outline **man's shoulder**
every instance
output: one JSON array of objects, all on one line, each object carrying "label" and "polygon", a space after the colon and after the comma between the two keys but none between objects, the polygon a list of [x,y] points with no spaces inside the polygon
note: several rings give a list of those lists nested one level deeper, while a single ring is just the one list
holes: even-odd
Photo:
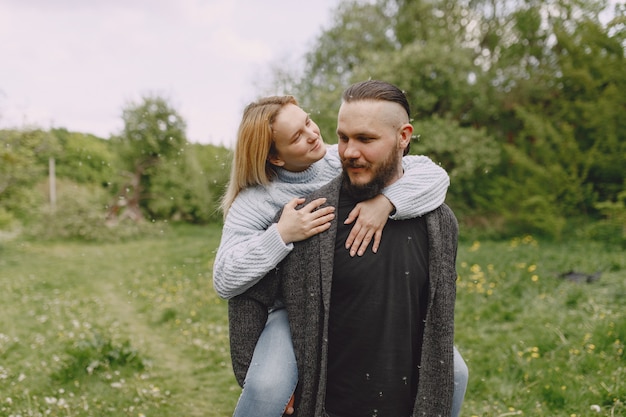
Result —
[{"label": "man's shoulder", "polygon": [[334,196],[338,196],[341,185],[341,181],[342,175],[340,174],[329,182],[306,196],[306,203],[315,199],[324,197],[325,198],[332,199],[337,198]]},{"label": "man's shoulder", "polygon": [[424,217],[435,217],[435,216],[448,218],[452,218],[456,219],[456,217],[454,213],[450,207],[447,204],[443,203],[441,205],[429,212],[425,214],[424,213]]},{"label": "man's shoulder", "polygon": [[444,203],[430,212],[424,215],[427,225],[431,238],[451,238],[455,241],[458,237],[459,228],[457,219],[451,208]]}]

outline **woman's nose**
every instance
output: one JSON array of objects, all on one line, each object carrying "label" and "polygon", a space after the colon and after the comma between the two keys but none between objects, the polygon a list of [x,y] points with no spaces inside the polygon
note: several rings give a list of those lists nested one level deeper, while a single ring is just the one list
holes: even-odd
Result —
[{"label": "woman's nose", "polygon": [[306,133],[308,142],[314,142],[314,141],[318,140],[319,134],[315,131],[312,129],[308,129]]}]

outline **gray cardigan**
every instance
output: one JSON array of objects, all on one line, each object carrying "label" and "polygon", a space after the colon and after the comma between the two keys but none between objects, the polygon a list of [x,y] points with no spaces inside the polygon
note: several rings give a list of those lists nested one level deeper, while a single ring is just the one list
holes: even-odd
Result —
[{"label": "gray cardigan", "polygon": [[[238,383],[242,386],[257,340],[266,323],[268,311],[279,299],[283,301],[287,310],[298,367],[299,382],[296,392],[295,417],[316,417],[325,416],[324,403],[326,384],[328,321],[337,218],[328,230],[295,245],[293,251],[278,267],[245,293],[229,300],[230,345],[233,368]],[[458,224],[452,212],[445,204],[425,215],[429,244],[430,291],[423,345],[418,390],[413,413],[414,417],[450,416],[454,382],[453,369],[454,308],[456,293],[456,260]],[[337,207],[341,182],[340,176],[308,197],[306,202],[322,196],[327,198],[327,204]]]}]

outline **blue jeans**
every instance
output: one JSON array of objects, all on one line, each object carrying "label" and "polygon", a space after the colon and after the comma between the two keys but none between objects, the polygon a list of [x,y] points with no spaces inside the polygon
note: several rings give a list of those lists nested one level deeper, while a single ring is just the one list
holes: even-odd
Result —
[{"label": "blue jeans", "polygon": [[454,346],[454,387],[452,407],[451,417],[459,417],[469,379],[469,371],[467,366],[459,351]]},{"label": "blue jeans", "polygon": [[269,315],[265,327],[258,340],[244,383],[243,390],[232,417],[281,417],[296,387],[298,378],[296,361],[288,321],[286,309],[273,310]]},{"label": "blue jeans", "polygon": [[[247,375],[244,382],[244,387],[235,410],[233,417],[281,417],[290,398],[294,391],[297,384],[297,368],[286,310],[281,308],[270,313],[265,327],[257,343]],[[467,386],[469,374],[467,364],[454,346],[454,390],[451,417],[459,417]]]}]

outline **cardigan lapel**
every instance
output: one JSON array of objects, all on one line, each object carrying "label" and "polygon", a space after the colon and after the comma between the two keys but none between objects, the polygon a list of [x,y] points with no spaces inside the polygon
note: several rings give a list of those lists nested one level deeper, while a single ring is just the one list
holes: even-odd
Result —
[{"label": "cardigan lapel", "polygon": [[[330,229],[318,235],[319,239],[319,249],[320,275],[323,305],[326,315],[330,307],[330,300],[332,281],[334,261],[335,242],[337,230],[337,216],[331,223]],[[325,188],[327,192],[325,196],[327,199],[326,205],[338,207],[339,199],[339,194],[341,186],[341,175],[327,185]]]}]

